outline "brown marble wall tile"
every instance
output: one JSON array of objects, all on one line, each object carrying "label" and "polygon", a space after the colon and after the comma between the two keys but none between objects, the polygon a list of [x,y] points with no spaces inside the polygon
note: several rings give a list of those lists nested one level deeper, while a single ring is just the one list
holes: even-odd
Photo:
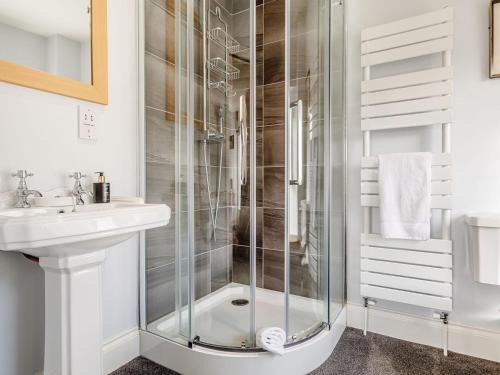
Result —
[{"label": "brown marble wall tile", "polygon": [[256,151],[255,159],[256,161],[256,166],[259,167],[263,166],[263,151],[264,143],[263,145],[264,129],[261,127],[256,127],[255,140],[251,139],[250,129],[247,129],[248,133],[247,152],[247,159],[246,164],[249,169],[251,164],[250,155],[250,151],[251,143],[255,141]]},{"label": "brown marble wall tile", "polygon": [[[318,298],[318,285],[317,280],[312,276],[318,275],[317,271],[313,268],[318,266],[315,264],[311,264],[305,255],[290,253],[290,290],[291,294],[312,298]],[[284,291],[284,265],[285,260],[283,251],[279,251],[264,249],[264,288],[279,291]]]},{"label": "brown marble wall tile", "polygon": [[175,19],[173,15],[165,10],[163,7],[156,2],[151,0],[145,0],[145,18],[148,22],[145,22],[145,50],[171,63],[175,64]]},{"label": "brown marble wall tile", "polygon": [[[233,88],[238,91],[238,90],[249,89],[250,85],[250,60],[249,49],[246,49],[232,55],[231,56],[231,62],[234,66],[240,70],[240,75],[238,79],[233,81]],[[263,56],[263,46],[257,46],[255,60],[256,58],[256,85],[262,85],[263,81],[263,69],[264,65]]]},{"label": "brown marble wall tile", "polygon": [[[249,0],[233,0],[233,14],[241,12],[249,8],[250,2]],[[265,2],[262,0],[256,0],[256,6],[259,6],[263,4]]]},{"label": "brown marble wall tile", "polygon": [[264,87],[260,85],[256,87],[256,125],[259,126],[263,126],[264,124],[264,113],[263,108],[264,104]]},{"label": "brown marble wall tile", "polygon": [[207,209],[201,210],[194,211],[194,230],[195,250],[195,254],[199,254],[210,250],[211,246],[212,236],[212,228],[210,216],[210,211]]},{"label": "brown marble wall tile", "polygon": [[273,1],[265,1],[264,6],[264,44],[286,39],[285,38],[285,0],[275,0]]},{"label": "brown marble wall tile", "polygon": [[263,136],[264,140],[263,153],[263,166],[285,166],[285,127],[283,123],[279,125],[267,126],[263,128]]},{"label": "brown marble wall tile", "polygon": [[264,84],[270,84],[285,81],[285,43],[284,40],[270,43],[264,45]]},{"label": "brown marble wall tile", "polygon": [[194,33],[194,57],[193,55],[194,63],[193,61],[194,67],[194,71],[198,76],[203,77],[203,70],[205,65],[203,59],[203,34],[201,31],[195,30]]},{"label": "brown marble wall tile", "polygon": [[281,124],[285,123],[285,88],[284,81],[280,83],[272,84],[264,86],[263,114],[264,126],[277,124]]},{"label": "brown marble wall tile", "polygon": [[[201,166],[195,166],[193,171],[194,183],[194,210],[201,210],[209,208],[208,198],[207,181],[206,183],[205,167]],[[187,184],[179,184],[177,193],[180,198],[180,204],[178,207],[174,206],[170,206],[173,210],[175,209],[179,211],[186,211],[188,207],[188,201]],[[149,194],[153,195],[160,194],[165,191],[165,187],[160,183],[153,186],[147,185],[147,195]],[[171,185],[175,195],[175,181],[170,181]],[[175,205],[175,199],[173,203]]]},{"label": "brown marble wall tile", "polygon": [[[250,248],[247,246],[233,245],[233,271],[232,280],[233,282],[248,285],[250,284]],[[260,248],[256,248],[256,286],[262,288],[263,286],[263,250]]]},{"label": "brown marble wall tile", "polygon": [[[263,207],[263,167],[257,167],[256,170],[256,207]],[[242,193],[241,200],[241,206],[250,206],[250,195],[249,191],[250,187],[250,176],[248,176],[247,182],[242,188],[241,195]]]},{"label": "brown marble wall tile", "polygon": [[158,109],[172,113],[175,113],[175,66],[164,61],[150,54],[146,54],[145,59],[145,96],[146,106],[152,107]]},{"label": "brown marble wall tile", "polygon": [[146,149],[146,161],[151,162],[159,162],[171,164],[175,164],[175,117],[173,114],[147,108],[146,111],[146,122],[145,131],[147,148]]},{"label": "brown marble wall tile", "polygon": [[175,4],[176,0],[149,0],[152,2],[161,7],[172,14],[172,15],[175,14]]},{"label": "brown marble wall tile", "polygon": [[285,167],[264,167],[264,200],[263,204],[265,208],[285,208]]},{"label": "brown marble wall tile", "polygon": [[227,246],[216,250],[212,250],[210,254],[211,272],[211,293],[223,287],[231,282],[232,276],[232,246]]},{"label": "brown marble wall tile", "polygon": [[[231,204],[231,187],[229,181],[235,173],[232,174],[233,170],[235,172],[235,168],[225,168],[227,167],[220,168],[216,166],[212,166],[208,168],[209,176],[209,180],[211,188],[211,198],[215,209],[215,204],[217,200],[217,196],[219,200],[219,207],[223,207],[227,206]],[[201,187],[206,189],[206,171],[204,167],[202,167],[202,172],[203,184],[200,184]],[[220,187],[218,187],[219,181],[219,173],[220,175]],[[208,201],[208,194],[206,197]],[[217,190],[220,192],[217,194]]]},{"label": "brown marble wall tile", "polygon": [[[234,209],[231,207],[220,207],[218,211],[216,227],[216,235],[214,239],[211,232],[212,226],[210,222],[210,217],[207,218],[208,222],[210,243],[210,249],[217,249],[232,244],[233,240],[233,235]],[[215,206],[213,206],[213,211],[215,215]]]},{"label": "brown marble wall tile", "polygon": [[[233,235],[233,244],[237,245],[250,246],[250,211],[249,207],[241,207],[241,209],[234,208],[236,217]],[[256,247],[263,247],[263,208],[256,208]]]},{"label": "brown marble wall tile", "polygon": [[195,301],[205,296],[210,293],[211,289],[210,268],[210,254],[207,252],[202,254],[195,256],[194,260],[195,284]]},{"label": "brown marble wall tile", "polygon": [[[243,50],[250,48],[250,13],[247,6],[247,9],[243,11],[233,14],[232,19],[232,35],[240,44],[240,49]],[[256,45],[260,47],[263,43],[263,6],[257,6],[255,15],[256,17],[255,23],[256,29]]]},{"label": "brown marble wall tile", "polygon": [[284,290],[284,252],[275,250],[263,249],[263,284],[265,289],[268,289],[283,292]]},{"label": "brown marble wall tile", "polygon": [[168,225],[163,227],[147,230],[145,234],[146,250],[146,269],[149,269],[161,266],[175,261],[175,241],[172,241],[172,238],[175,238],[175,214],[173,214]]},{"label": "brown marble wall tile", "polygon": [[290,78],[292,79],[303,78],[309,76],[318,74],[320,65],[321,52],[318,48],[317,37],[318,39],[317,31],[312,31],[307,33],[298,35],[291,38],[290,45]]},{"label": "brown marble wall tile", "polygon": [[271,249],[284,250],[284,232],[285,228],[284,217],[284,209],[264,208],[263,213],[263,247],[267,249]]},{"label": "brown marble wall tile", "polygon": [[146,162],[146,183],[147,187],[146,196],[146,201],[149,203],[161,203],[169,205],[171,207],[175,207],[175,165],[171,164],[154,162]]},{"label": "brown marble wall tile", "polygon": [[317,30],[320,23],[319,18],[322,14],[320,12],[318,8],[319,1],[313,0],[293,0],[290,9],[290,28],[291,36],[293,36],[304,33],[314,30]]},{"label": "brown marble wall tile", "polygon": [[257,46],[261,46],[264,42],[264,7],[262,3],[257,0],[256,14],[255,19],[256,17],[256,44]]},{"label": "brown marble wall tile", "polygon": [[147,285],[146,296],[146,309],[147,321],[151,322],[175,310],[175,292],[177,289],[175,285],[175,263],[171,263],[164,266],[146,271],[146,281]]}]

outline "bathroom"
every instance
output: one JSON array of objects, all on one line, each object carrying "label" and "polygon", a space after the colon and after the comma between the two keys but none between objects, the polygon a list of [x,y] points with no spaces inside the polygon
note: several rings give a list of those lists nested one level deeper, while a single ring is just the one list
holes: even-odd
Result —
[{"label": "bathroom", "polygon": [[[0,335],[0,375],[81,374],[228,374],[232,373],[351,374],[500,374],[500,286],[485,274],[482,281],[473,267],[478,259],[474,228],[481,228],[481,220],[466,220],[466,216],[484,212],[487,218],[500,212],[500,178],[496,172],[500,139],[500,85],[490,65],[490,15],[495,4],[488,0],[77,0],[65,9],[65,0],[0,1]],[[440,281],[443,292],[417,293],[418,299],[382,297],[366,287],[367,244],[361,240],[367,226],[378,233],[378,210],[363,206],[362,172],[367,158],[382,154],[428,152],[451,155],[453,173],[435,185],[444,190],[441,211],[433,209],[429,237],[452,243],[436,268],[453,278]],[[449,124],[366,131],[366,80],[445,66],[453,68],[449,98],[452,116]],[[452,47],[441,53],[366,68],[366,29],[435,12],[452,15],[453,28],[442,27]],[[86,218],[118,214],[126,211],[117,225],[127,220],[135,226],[109,237],[105,232],[80,246],[26,245],[38,231],[14,231],[17,217],[54,213],[62,226],[70,215]],[[27,51],[35,52],[31,38],[17,39],[12,30],[30,30],[30,24],[42,24],[37,32],[47,38],[59,26],[71,31],[66,10],[83,30],[81,72],[77,78],[47,62],[45,69],[30,65]],[[16,208],[19,179],[44,197],[27,196],[31,208]],[[91,247],[95,250],[87,274],[71,264]],[[91,203],[101,195],[94,193],[110,185],[111,203]],[[263,328],[269,328],[277,345],[271,347],[262,341]],[[497,246],[490,265],[493,273],[500,271]],[[81,191],[75,191],[75,171],[83,174]],[[7,248],[7,240],[20,232],[20,244]],[[36,208],[52,196],[58,204]],[[443,157],[440,166],[448,168],[450,161]],[[100,182],[96,171],[104,172],[105,182]],[[39,231],[43,236],[51,230],[47,225]],[[60,296],[74,292],[71,302]],[[37,220],[18,221],[34,226]],[[422,253],[432,253],[423,243]],[[98,221],[94,232],[103,231]]]}]

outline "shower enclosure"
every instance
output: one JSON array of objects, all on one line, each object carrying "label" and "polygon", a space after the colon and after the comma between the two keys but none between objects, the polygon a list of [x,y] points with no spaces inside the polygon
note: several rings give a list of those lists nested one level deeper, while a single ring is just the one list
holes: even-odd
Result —
[{"label": "shower enclosure", "polygon": [[287,346],[299,343],[330,327],[344,305],[344,162],[345,156],[344,94],[344,11],[342,3],[328,0],[143,0],[144,61],[145,195],[147,202],[166,203],[172,208],[173,216],[168,227],[147,231],[143,247],[144,264],[142,328],[151,333],[187,346],[202,346],[227,350],[256,351],[256,332],[262,327],[280,327],[286,332]]}]

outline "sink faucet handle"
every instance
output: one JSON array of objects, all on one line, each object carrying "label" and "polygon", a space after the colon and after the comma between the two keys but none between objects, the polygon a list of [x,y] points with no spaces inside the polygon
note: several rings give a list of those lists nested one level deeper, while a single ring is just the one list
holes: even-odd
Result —
[{"label": "sink faucet handle", "polygon": [[81,173],[82,172],[75,172],[72,174],[68,176],[71,178],[75,178],[73,179],[79,180],[83,178],[88,177],[86,175]]},{"label": "sink faucet handle", "polygon": [[12,174],[12,177],[17,177],[23,179],[27,177],[35,176],[34,175],[33,173],[29,173],[25,170],[18,170],[17,172]]}]

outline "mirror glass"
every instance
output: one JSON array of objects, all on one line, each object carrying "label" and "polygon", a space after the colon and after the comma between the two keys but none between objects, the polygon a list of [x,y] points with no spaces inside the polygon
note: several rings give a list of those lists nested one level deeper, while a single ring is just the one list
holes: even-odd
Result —
[{"label": "mirror glass", "polygon": [[90,84],[92,83],[91,70],[91,25],[90,0],[0,0],[0,59],[10,62]]}]

